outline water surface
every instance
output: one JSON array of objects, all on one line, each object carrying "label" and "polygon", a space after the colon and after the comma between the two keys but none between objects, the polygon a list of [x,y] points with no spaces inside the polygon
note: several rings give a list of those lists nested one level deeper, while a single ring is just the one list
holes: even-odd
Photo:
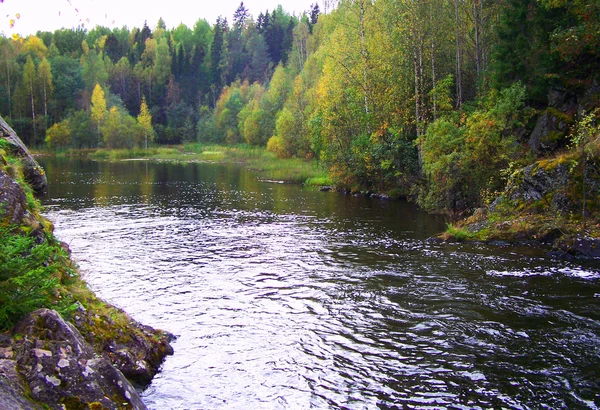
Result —
[{"label": "water surface", "polygon": [[68,243],[91,288],[101,297],[122,308],[139,321],[177,334],[174,354],[142,396],[150,409],[247,409],[558,408],[600,408],[600,266],[592,263],[555,261],[546,256],[546,249],[461,245],[434,245],[423,240],[444,229],[443,221],[421,212],[410,204],[328,193],[293,185],[265,183],[236,166],[139,162],[102,163],[75,159],[42,158],[51,185],[45,203],[48,217],[55,223],[57,236]]}]

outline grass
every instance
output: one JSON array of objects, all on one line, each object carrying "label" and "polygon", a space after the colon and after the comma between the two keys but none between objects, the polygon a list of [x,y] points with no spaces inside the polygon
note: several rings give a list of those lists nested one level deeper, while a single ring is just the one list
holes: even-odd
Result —
[{"label": "grass", "polygon": [[273,181],[302,184],[313,186],[331,185],[331,180],[325,171],[318,165],[317,161],[294,158],[279,158],[274,154],[261,147],[252,146],[245,144],[226,146],[210,144],[188,143],[188,144],[169,147],[152,147],[147,150],[141,149],[99,149],[89,154],[89,157],[98,160],[115,161],[129,159],[143,159],[194,162],[238,163],[255,172],[260,180]]},{"label": "grass", "polygon": [[179,150],[174,148],[154,147],[146,150],[137,148],[129,149],[99,149],[87,155],[91,158],[99,160],[107,160],[111,161],[129,159],[180,159],[182,152]]}]

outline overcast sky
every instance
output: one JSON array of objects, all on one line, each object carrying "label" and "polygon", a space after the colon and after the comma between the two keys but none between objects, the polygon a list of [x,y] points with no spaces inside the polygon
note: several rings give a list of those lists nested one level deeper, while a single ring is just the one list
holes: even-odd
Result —
[{"label": "overcast sky", "polygon": [[[110,27],[141,27],[146,20],[150,28],[154,28],[161,16],[169,29],[183,23],[192,29],[198,18],[203,18],[213,25],[219,15],[225,17],[231,24],[233,14],[242,0],[82,0],[4,0],[0,5],[1,14],[3,18],[1,32],[8,36],[16,32],[22,35],[35,34],[38,30],[51,31],[62,28],[73,28],[83,23],[87,29],[100,25]],[[317,2],[322,9],[321,0],[244,0],[244,4],[255,19],[261,11],[272,11],[279,4],[291,14],[299,14],[309,9],[311,4]],[[15,26],[11,29],[9,23],[11,19],[16,19]],[[19,19],[14,18],[19,13]]]}]

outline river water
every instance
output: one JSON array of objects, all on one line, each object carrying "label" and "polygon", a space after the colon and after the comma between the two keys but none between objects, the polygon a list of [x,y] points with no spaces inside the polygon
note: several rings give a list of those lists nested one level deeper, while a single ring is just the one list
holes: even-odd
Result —
[{"label": "river water", "polygon": [[44,199],[47,217],[55,223],[57,236],[69,244],[88,284],[100,296],[146,324],[175,333],[174,352],[142,397],[150,409],[357,409],[600,408],[600,265],[592,263],[556,261],[546,256],[547,250],[525,247],[429,244],[424,239],[444,229],[443,221],[421,212],[411,204],[327,193],[299,186],[261,182],[252,173],[235,166],[128,161],[112,163],[63,158],[41,158],[49,179],[49,195]]}]

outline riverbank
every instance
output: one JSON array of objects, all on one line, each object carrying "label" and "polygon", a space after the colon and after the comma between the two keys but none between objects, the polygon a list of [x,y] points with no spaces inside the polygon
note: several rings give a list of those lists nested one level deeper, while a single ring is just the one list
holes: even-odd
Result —
[{"label": "riverbank", "polygon": [[57,240],[53,233],[53,225],[40,214],[41,206],[36,197],[46,189],[45,173],[10,127],[0,119],[0,288],[0,408],[97,408],[118,409],[123,408],[146,409],[133,386],[146,386],[157,372],[166,355],[174,353],[169,343],[174,338],[171,334],[142,325],[131,318],[125,312],[98,299],[82,279],[66,245]]},{"label": "riverbank", "polygon": [[166,161],[197,162],[228,163],[239,163],[257,173],[259,179],[267,181],[302,184],[313,186],[327,186],[332,184],[327,172],[313,159],[281,158],[261,147],[252,146],[241,144],[232,146],[210,145],[195,143],[188,144],[165,147],[151,147],[147,149],[105,149],[83,150],[70,150],[54,153],[52,155],[87,156],[96,160],[105,160],[112,161],[142,159]]},{"label": "riverbank", "polygon": [[564,257],[582,257],[600,258],[600,172],[600,162],[598,156],[586,154],[585,161],[579,152],[573,152],[548,159],[540,160],[513,173],[509,180],[506,188],[488,207],[479,209],[471,216],[452,225],[439,236],[442,240],[497,242],[515,243],[520,242],[535,242],[553,247],[553,254]]}]

